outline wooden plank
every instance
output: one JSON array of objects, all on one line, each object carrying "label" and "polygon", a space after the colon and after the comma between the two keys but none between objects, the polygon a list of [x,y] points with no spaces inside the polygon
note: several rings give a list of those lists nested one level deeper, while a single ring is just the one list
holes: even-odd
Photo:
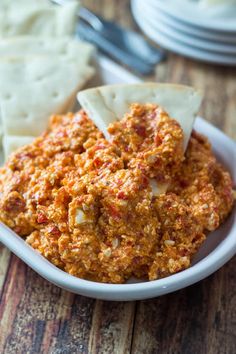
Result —
[{"label": "wooden plank", "polygon": [[37,353],[60,352],[61,348],[69,353],[88,353],[88,342],[92,319],[93,308],[95,304],[95,300],[75,295],[62,290],[42,278],[29,268],[21,261],[17,257],[13,256],[11,260],[10,268],[2,299],[0,306],[0,352],[9,354],[14,353]]},{"label": "wooden plank", "polygon": [[132,353],[152,354],[174,354],[178,353],[185,354],[193,353],[204,354],[227,354],[236,352],[236,312],[235,305],[236,301],[235,288],[236,277],[235,273],[236,259],[234,259],[214,275],[197,284],[177,292],[151,300],[138,302],[136,317],[132,348]]},{"label": "wooden plank", "polygon": [[25,274],[25,268],[22,262],[18,259],[14,257],[14,258],[10,263],[9,270],[4,288],[1,299],[0,308],[0,334],[1,332],[0,341],[0,353],[4,350],[8,336],[12,331],[18,306],[21,300],[22,295],[25,290],[25,281],[26,283]]},{"label": "wooden plank", "polygon": [[4,284],[6,276],[7,276],[7,272],[9,265],[10,258],[10,254],[11,254],[9,250],[1,244],[0,245],[0,296],[1,296],[3,289]]},{"label": "wooden plank", "polygon": [[225,116],[224,125],[224,131],[231,137],[236,140],[236,70],[231,70],[227,72],[227,84],[225,88],[227,97],[227,101],[225,105],[224,118]]},{"label": "wooden plank", "polygon": [[97,301],[94,311],[89,343],[89,353],[94,354],[104,354],[102,353],[111,354],[115,353],[118,354],[127,354],[130,352],[132,333],[134,321],[135,302],[113,302]]}]

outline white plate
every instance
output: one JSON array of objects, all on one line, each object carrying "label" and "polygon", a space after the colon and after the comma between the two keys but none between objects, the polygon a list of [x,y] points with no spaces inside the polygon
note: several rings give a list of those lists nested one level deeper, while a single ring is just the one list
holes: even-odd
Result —
[{"label": "white plate", "polygon": [[[208,276],[214,272],[227,262],[236,252],[236,208],[222,226],[217,230],[209,235],[194,259],[193,265],[188,269],[176,274],[163,279],[149,282],[142,282],[118,285],[114,284],[105,284],[83,280],[70,275],[54,266],[26,243],[22,238],[17,235],[0,222],[0,241],[4,244],[14,253],[39,274],[49,281],[62,288],[75,293],[99,299],[120,301],[127,300],[136,300],[150,298],[172,292],[190,285]],[[199,117],[195,123],[195,128],[200,132],[206,134],[212,143],[216,154],[230,171],[236,186],[236,144],[217,129]],[[109,84],[121,82],[130,83],[141,81],[136,77],[109,60],[99,60],[99,70],[100,74],[96,84]]]},{"label": "white plate", "polygon": [[236,9],[235,5],[230,5],[226,6],[224,5],[204,7],[199,5],[198,1],[180,0],[145,0],[148,2],[155,8],[160,10],[184,23],[189,24],[198,28],[202,28],[215,31],[221,31],[226,33],[231,32],[236,33]]},{"label": "white plate", "polygon": [[153,27],[149,22],[149,18],[144,15],[140,16],[140,13],[135,1],[131,1],[131,6],[133,15],[137,23],[144,33],[148,36],[159,45],[169,50],[182,55],[207,62],[219,64],[224,65],[229,65],[233,66],[236,65],[236,55],[230,55],[214,53],[212,52],[195,48],[195,47],[184,44],[169,36],[168,36],[162,32],[155,29]]},{"label": "white plate", "polygon": [[[190,25],[192,24],[187,24],[182,22],[177,19],[172,17],[165,13],[159,10],[155,11],[151,6],[152,12],[152,17],[156,19],[156,21],[160,21],[164,24],[172,28],[190,36],[192,36],[201,39],[206,39],[217,42],[222,42],[235,44],[236,42],[236,34],[229,33],[225,34],[221,32],[213,31],[207,29],[207,30]],[[136,0],[137,3],[141,3],[146,5],[144,6],[150,7],[150,3],[146,2],[145,3],[140,0]]]},{"label": "white plate", "polygon": [[[142,2],[135,0],[134,1],[137,5],[137,11],[141,14],[145,14],[145,17],[156,31],[160,31],[164,34],[174,39],[183,43],[184,44],[188,45],[204,50],[216,52],[226,54],[236,54],[236,43],[232,44],[228,44],[207,39],[197,37],[192,35],[188,33],[182,32],[177,29],[165,24],[162,19],[162,18],[157,15],[153,16],[153,12],[151,7],[149,6],[147,2]],[[236,42],[236,34],[234,38]]]}]

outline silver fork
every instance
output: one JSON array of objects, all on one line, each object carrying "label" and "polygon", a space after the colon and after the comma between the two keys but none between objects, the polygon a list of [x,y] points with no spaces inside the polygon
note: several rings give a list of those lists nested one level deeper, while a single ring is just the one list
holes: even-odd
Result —
[{"label": "silver fork", "polygon": [[[123,28],[114,22],[108,21],[92,12],[86,8],[82,7],[78,13],[78,17],[83,21],[79,21],[77,28],[77,34],[84,39],[91,42],[108,55],[127,65],[142,74],[148,74],[152,72],[156,64],[165,59],[167,53],[162,50],[151,45],[139,34],[133,31]],[[64,5],[70,0],[50,0],[54,3],[60,5]]]}]

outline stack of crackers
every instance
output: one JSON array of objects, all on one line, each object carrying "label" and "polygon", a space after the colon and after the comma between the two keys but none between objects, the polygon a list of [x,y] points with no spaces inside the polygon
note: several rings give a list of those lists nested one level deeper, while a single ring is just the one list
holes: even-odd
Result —
[{"label": "stack of crackers", "polygon": [[77,40],[74,35],[78,10],[78,1],[71,1],[61,7],[52,5],[48,0],[1,0],[0,8],[0,141],[3,147],[5,158],[17,148],[30,142],[47,128],[49,116],[53,113],[63,113],[72,109],[78,91],[91,77],[94,73],[94,69],[89,63],[94,49],[90,44]]}]

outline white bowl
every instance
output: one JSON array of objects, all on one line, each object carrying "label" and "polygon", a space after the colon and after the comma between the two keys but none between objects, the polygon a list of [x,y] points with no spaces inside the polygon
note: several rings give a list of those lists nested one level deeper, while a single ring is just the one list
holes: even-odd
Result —
[{"label": "white bowl", "polygon": [[[48,261],[32,248],[22,239],[4,225],[0,223],[0,241],[19,257],[40,275],[49,281],[62,288],[77,294],[100,299],[121,301],[128,300],[136,300],[150,298],[166,294],[185,287],[197,282],[213,273],[228,261],[236,252],[236,208],[235,208],[224,224],[217,230],[209,235],[196,256],[192,266],[186,270],[171,276],[158,280],[147,282],[143,282],[124,284],[106,284],[83,280],[70,275],[56,267]],[[210,124],[199,117],[195,123],[196,130],[207,135],[213,146],[215,153],[218,157],[230,171],[236,185],[236,143]]]}]

